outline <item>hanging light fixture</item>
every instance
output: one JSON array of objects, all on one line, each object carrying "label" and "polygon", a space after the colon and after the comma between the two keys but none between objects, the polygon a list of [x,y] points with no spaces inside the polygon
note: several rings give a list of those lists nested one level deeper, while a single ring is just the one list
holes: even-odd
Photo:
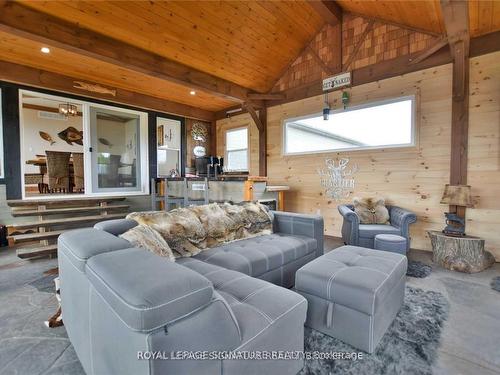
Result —
[{"label": "hanging light fixture", "polygon": [[328,121],[330,113],[330,106],[328,100],[328,93],[325,93],[324,96],[324,105],[325,105],[323,109],[323,117],[324,121]]},{"label": "hanging light fixture", "polygon": [[65,116],[75,116],[78,114],[78,110],[77,106],[68,102],[68,103],[59,104],[59,113],[63,114]]}]

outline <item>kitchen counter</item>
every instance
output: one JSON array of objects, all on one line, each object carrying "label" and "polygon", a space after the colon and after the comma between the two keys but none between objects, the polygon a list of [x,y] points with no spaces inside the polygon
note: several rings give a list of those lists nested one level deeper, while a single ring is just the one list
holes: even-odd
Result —
[{"label": "kitchen counter", "polygon": [[[221,174],[217,178],[213,177],[208,178],[209,181],[246,181],[263,182],[267,182],[267,177],[256,176],[240,175],[225,175]],[[160,179],[165,179],[168,181],[183,181],[185,177],[165,177],[167,178],[157,178]],[[187,181],[204,181],[205,177],[186,177]]]}]

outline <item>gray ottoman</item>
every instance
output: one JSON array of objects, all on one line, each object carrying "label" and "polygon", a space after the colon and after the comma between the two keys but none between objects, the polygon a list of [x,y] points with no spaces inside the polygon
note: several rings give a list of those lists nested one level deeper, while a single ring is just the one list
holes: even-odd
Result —
[{"label": "gray ottoman", "polygon": [[303,266],[296,272],[295,289],[308,300],[308,308],[306,325],[323,333],[337,338],[359,349],[372,353],[402,305],[404,297],[407,265],[407,258],[399,254],[353,246],[343,246],[324,255]]},{"label": "gray ottoman", "polygon": [[374,249],[379,250],[388,251],[398,253],[406,256],[407,246],[407,242],[406,238],[398,235],[392,234],[379,234],[375,236],[374,243]]}]

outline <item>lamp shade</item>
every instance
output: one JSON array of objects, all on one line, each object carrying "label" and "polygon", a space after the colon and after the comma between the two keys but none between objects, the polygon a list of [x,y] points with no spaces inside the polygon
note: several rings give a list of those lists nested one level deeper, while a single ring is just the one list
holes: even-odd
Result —
[{"label": "lamp shade", "polygon": [[471,188],[469,185],[452,185],[446,184],[444,192],[440,203],[445,204],[459,206],[472,207]]}]

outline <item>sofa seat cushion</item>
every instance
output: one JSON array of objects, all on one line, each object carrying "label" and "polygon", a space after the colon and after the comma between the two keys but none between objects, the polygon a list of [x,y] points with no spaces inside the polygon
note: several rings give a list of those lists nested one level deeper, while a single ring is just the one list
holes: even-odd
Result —
[{"label": "sofa seat cushion", "polygon": [[359,236],[363,238],[368,238],[372,239],[378,234],[392,234],[399,235],[401,234],[400,229],[395,227],[391,225],[377,224],[359,224]]},{"label": "sofa seat cushion", "polygon": [[211,281],[215,290],[226,302],[229,306],[239,327],[242,340],[241,347],[269,328],[277,319],[287,319],[287,315],[295,309],[302,309],[305,321],[307,303],[304,297],[294,292],[259,279],[251,277],[242,273],[198,260],[192,257],[180,259],[176,262],[199,273]]},{"label": "sofa seat cushion", "polygon": [[149,331],[163,326],[209,304],[213,296],[212,282],[198,273],[160,257],[146,250],[134,248],[128,249],[97,255],[89,259],[86,266],[86,272],[91,284],[124,323],[131,329],[137,331]]},{"label": "sofa seat cushion", "polygon": [[196,259],[216,265],[221,266],[227,269],[238,271],[254,277],[257,277],[269,271],[280,267],[283,265],[303,257],[317,249],[317,243],[316,239],[299,235],[291,235],[280,233],[272,233],[274,234],[260,236],[232,242],[207,250],[195,256]]},{"label": "sofa seat cushion", "polygon": [[385,299],[406,274],[407,264],[407,258],[399,254],[353,246],[343,246],[320,257],[302,267],[296,274],[296,283],[295,288],[300,292],[311,294],[331,302],[342,305],[372,316]]}]

